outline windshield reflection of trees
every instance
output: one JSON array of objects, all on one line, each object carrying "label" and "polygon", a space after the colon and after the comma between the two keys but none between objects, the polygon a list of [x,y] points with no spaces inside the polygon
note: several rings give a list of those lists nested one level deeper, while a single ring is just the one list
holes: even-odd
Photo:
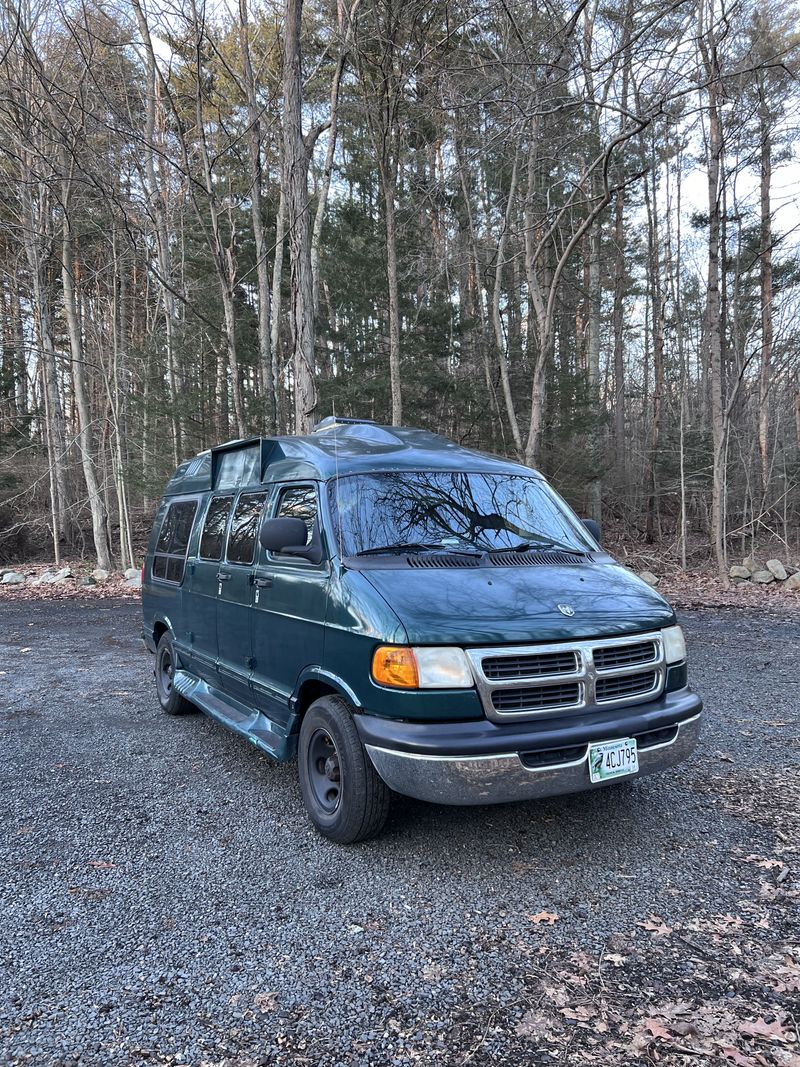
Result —
[{"label": "windshield reflection of trees", "polygon": [[574,522],[556,497],[544,483],[532,478],[452,472],[416,472],[362,476],[346,476],[338,480],[336,517],[340,524],[345,555],[368,548],[407,542],[439,542],[446,539],[484,549],[509,547],[521,540],[551,539],[578,548],[585,548]]}]

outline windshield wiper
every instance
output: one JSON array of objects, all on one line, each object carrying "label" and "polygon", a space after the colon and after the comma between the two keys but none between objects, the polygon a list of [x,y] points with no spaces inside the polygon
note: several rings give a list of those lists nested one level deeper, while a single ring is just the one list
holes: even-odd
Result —
[{"label": "windshield wiper", "polygon": [[393,544],[368,548],[355,553],[356,557],[382,554],[430,551],[435,550],[444,551],[457,555],[478,557],[483,553],[441,544],[440,542],[403,542]]},{"label": "windshield wiper", "polygon": [[586,555],[586,551],[550,539],[542,538],[541,540],[533,541],[522,541],[512,546],[496,548],[487,550],[487,554],[510,552],[523,552],[531,550],[544,549],[556,549],[570,552],[575,554]]}]

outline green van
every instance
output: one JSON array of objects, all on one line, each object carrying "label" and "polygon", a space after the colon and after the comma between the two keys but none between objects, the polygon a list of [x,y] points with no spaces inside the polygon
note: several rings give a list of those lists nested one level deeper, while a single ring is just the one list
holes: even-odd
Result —
[{"label": "green van", "polygon": [[687,686],[686,647],[672,609],[661,596],[601,549],[596,524],[580,521],[540,474],[519,464],[470,450],[432,433],[357,420],[325,419],[311,435],[238,440],[203,453],[177,468],[156,515],[143,573],[143,637],[154,658],[159,703],[170,715],[200,709],[242,734],[277,761],[298,758],[300,788],[310,819],[323,834],[345,844],[376,834],[386,821],[391,791],[446,805],[493,804],[592,789],[673,766],[693,751],[699,736],[702,702]]}]

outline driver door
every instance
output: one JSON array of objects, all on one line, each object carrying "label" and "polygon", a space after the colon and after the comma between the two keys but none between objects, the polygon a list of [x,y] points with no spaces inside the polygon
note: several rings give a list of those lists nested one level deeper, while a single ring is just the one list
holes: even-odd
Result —
[{"label": "driver door", "polygon": [[[330,563],[325,558],[319,565],[297,557],[269,553],[259,544],[257,562],[253,573],[252,608],[251,614],[253,669],[251,680],[254,704],[276,722],[287,723],[289,715],[288,703],[301,672],[308,665],[322,665]],[[269,513],[272,518],[285,517],[300,518],[306,523],[308,544],[319,521],[318,487],[314,482],[280,486],[277,490]]]}]

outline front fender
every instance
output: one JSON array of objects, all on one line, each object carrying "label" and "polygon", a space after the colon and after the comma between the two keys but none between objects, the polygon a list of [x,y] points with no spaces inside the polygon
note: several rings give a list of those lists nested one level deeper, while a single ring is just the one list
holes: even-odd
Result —
[{"label": "front fender", "polygon": [[339,676],[333,672],[316,665],[310,665],[303,670],[298,678],[293,692],[290,698],[290,706],[292,711],[296,711],[300,693],[304,684],[310,681],[316,681],[324,683],[334,689],[355,708],[362,708],[362,703],[352,688]]}]

